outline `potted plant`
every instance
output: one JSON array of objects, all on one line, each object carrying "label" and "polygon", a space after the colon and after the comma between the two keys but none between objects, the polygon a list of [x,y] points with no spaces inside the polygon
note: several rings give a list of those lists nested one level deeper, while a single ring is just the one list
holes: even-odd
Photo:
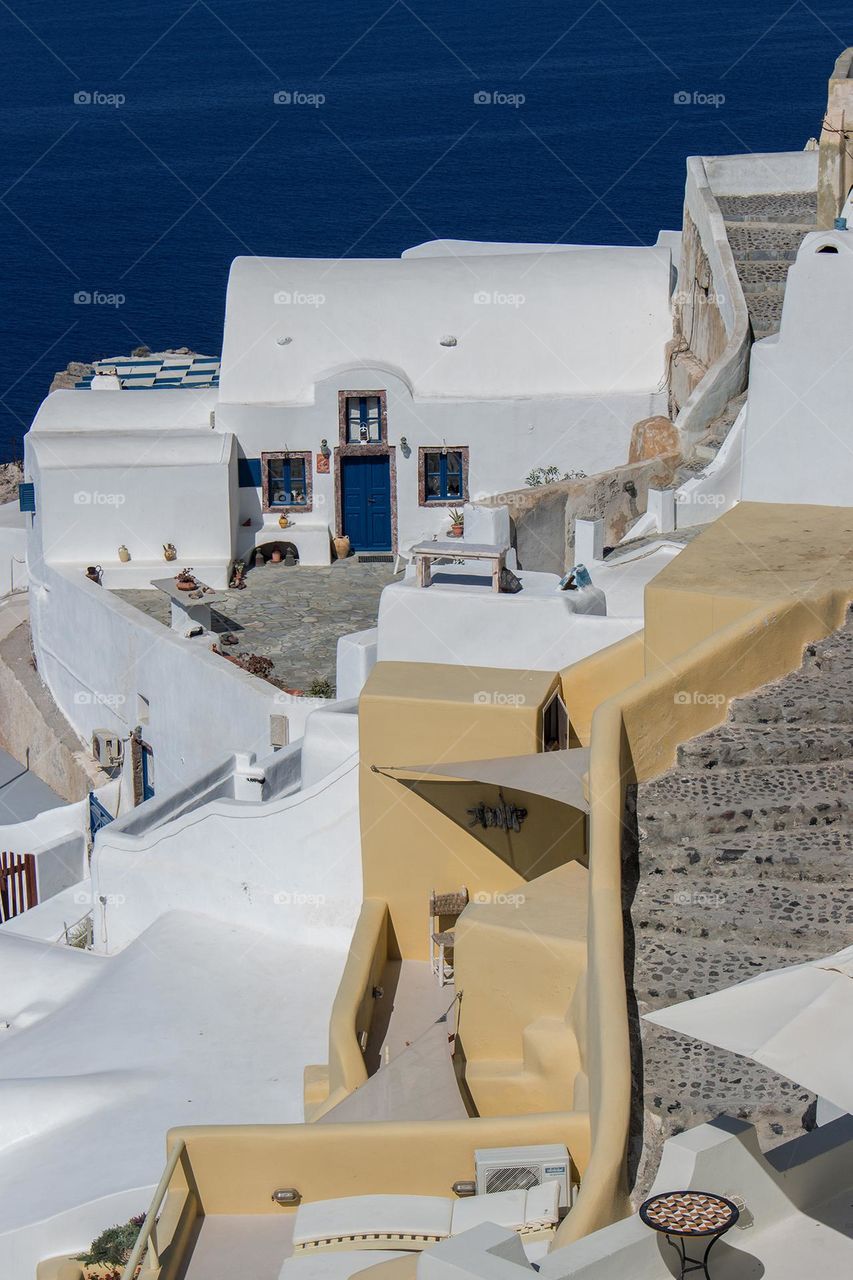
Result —
[{"label": "potted plant", "polygon": [[176,547],[171,543],[163,544],[164,559],[168,562],[175,561],[177,554]]},{"label": "potted plant", "polygon": [[185,591],[191,591],[196,589],[197,583],[191,567],[181,569],[177,575],[175,580],[178,590]]},{"label": "potted plant", "polygon": [[[128,1222],[112,1226],[104,1230],[91,1244],[88,1251],[75,1260],[83,1264],[83,1280],[111,1280],[116,1277],[120,1278],[133,1249],[145,1218],[143,1213],[131,1218]],[[136,1269],[137,1276],[140,1268]]]},{"label": "potted plant", "polygon": [[450,536],[459,538],[463,536],[464,528],[464,514],[460,509],[452,508],[449,514],[451,523]]}]

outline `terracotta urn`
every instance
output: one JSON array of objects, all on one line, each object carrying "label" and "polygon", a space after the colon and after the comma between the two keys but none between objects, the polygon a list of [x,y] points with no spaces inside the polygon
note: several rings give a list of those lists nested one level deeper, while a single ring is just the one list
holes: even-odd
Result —
[{"label": "terracotta urn", "polygon": [[276,548],[271,552],[270,560],[274,563],[281,563],[282,559],[282,554],[280,549]]},{"label": "terracotta urn", "polygon": [[278,522],[281,528],[286,528],[290,527],[291,522],[286,514],[280,514]]},{"label": "terracotta urn", "polygon": [[129,562],[131,558],[130,553],[126,546],[122,544],[118,549],[118,557],[121,563],[125,563]]},{"label": "terracotta urn", "polygon": [[349,555],[351,548],[350,538],[346,535],[338,535],[333,538],[336,555],[338,559],[345,559]]},{"label": "terracotta urn", "polygon": [[164,558],[168,563],[175,560],[177,556],[177,552],[175,546],[171,542],[166,544],[163,544]]}]

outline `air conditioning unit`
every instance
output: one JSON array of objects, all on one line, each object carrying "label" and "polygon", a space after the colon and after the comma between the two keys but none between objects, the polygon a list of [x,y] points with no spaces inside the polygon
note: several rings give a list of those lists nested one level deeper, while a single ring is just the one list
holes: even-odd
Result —
[{"label": "air conditioning unit", "polygon": [[475,1149],[476,1190],[478,1195],[514,1189],[527,1189],[550,1180],[560,1181],[560,1207],[568,1209],[574,1202],[574,1185],[571,1162],[566,1146],[558,1144],[545,1144],[517,1147]]},{"label": "air conditioning unit", "polygon": [[121,764],[123,760],[123,742],[120,736],[108,730],[102,729],[93,730],[92,741],[92,754],[99,766],[105,769],[111,769]]}]

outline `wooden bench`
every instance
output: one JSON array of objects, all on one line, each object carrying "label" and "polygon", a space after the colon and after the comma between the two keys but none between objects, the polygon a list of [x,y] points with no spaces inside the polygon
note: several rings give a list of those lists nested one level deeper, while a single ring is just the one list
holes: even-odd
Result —
[{"label": "wooden bench", "polygon": [[506,548],[497,545],[466,543],[462,539],[451,540],[422,542],[411,548],[411,555],[416,560],[417,582],[420,587],[428,587],[431,583],[431,566],[434,559],[448,558],[489,561],[492,566],[492,591],[500,592],[501,572],[505,566]]}]

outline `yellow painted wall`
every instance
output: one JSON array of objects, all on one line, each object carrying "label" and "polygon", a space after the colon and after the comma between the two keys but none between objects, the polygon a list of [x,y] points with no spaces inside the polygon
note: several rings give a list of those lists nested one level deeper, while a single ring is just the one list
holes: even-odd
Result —
[{"label": "yellow painted wall", "polygon": [[466,1061],[466,1081],[480,1115],[497,1115],[533,1111],[552,1111],[571,1107],[586,1029],[582,1018],[578,1026],[571,1015],[574,997],[585,976],[588,879],[586,867],[574,862],[554,870],[497,901],[470,904],[461,918],[456,933],[456,984],[462,995],[458,1026]]},{"label": "yellow painted wall", "polygon": [[665,667],[673,658],[761,606],[776,601],[824,594],[850,581],[853,573],[853,508],[757,503],[741,503],[711,524],[647,585],[645,593],[645,638],[647,675]]},{"label": "yellow painted wall", "polygon": [[[422,664],[380,663],[373,669],[359,703],[360,763],[360,804],[365,897],[381,897],[389,904],[389,954],[422,961],[428,954],[428,903],[431,890],[452,891],[466,885],[470,893],[507,891],[525,882],[523,874],[494,853],[453,818],[435,808],[411,786],[371,770],[371,765],[399,767],[527,754],[539,750],[542,707],[559,684],[556,674]],[[540,822],[525,823],[520,833],[511,837],[516,867],[531,868],[542,851],[543,831]],[[490,790],[461,783],[454,809],[464,810],[461,801],[472,795],[485,799]],[[559,835],[555,829],[546,843]]]}]

